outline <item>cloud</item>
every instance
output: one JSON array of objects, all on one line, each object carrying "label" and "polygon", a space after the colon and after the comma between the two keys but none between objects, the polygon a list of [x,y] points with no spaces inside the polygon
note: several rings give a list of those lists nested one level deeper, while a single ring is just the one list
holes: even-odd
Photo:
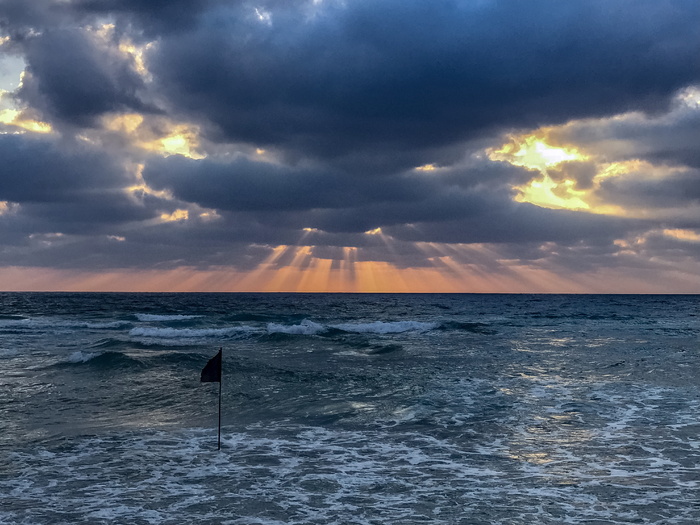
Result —
[{"label": "cloud", "polygon": [[695,57],[700,44],[695,22],[700,18],[698,3],[678,1],[672,3],[615,1],[606,3],[568,2],[552,10],[552,1],[520,2],[447,2],[436,5],[419,2],[356,2],[330,6],[322,15],[309,19],[299,10],[272,11],[272,24],[262,24],[243,4],[203,13],[197,26],[185,32],[163,38],[147,57],[159,88],[177,108],[214,126],[211,137],[295,151],[321,158],[338,158],[359,150],[399,157],[406,150],[442,147],[499,130],[562,123],[575,118],[596,117],[634,110],[662,112],[677,90],[700,79],[700,68]]},{"label": "cloud", "polygon": [[[474,162],[458,167],[425,172],[415,170],[368,178],[326,170],[293,168],[241,158],[230,162],[189,160],[181,157],[150,161],[144,170],[144,180],[154,188],[167,190],[181,200],[249,217],[256,222],[279,228],[284,225],[290,228],[285,244],[297,243],[298,231],[304,228],[318,230],[305,243],[342,245],[349,240],[342,234],[361,234],[377,228],[401,242],[490,243],[569,241],[602,237],[610,239],[644,227],[645,223],[621,218],[545,209],[530,205],[513,202],[512,184],[531,175],[525,170],[513,167],[496,169],[493,163]],[[367,244],[361,239],[354,239],[354,246]],[[336,233],[341,240],[333,240]]]},{"label": "cloud", "polygon": [[28,38],[24,45],[27,67],[21,87],[15,96],[38,111],[46,118],[59,124],[64,123],[72,125],[91,126],[96,118],[108,112],[131,110],[146,110],[146,105],[139,98],[138,91],[143,88],[143,84],[127,57],[95,42],[96,38],[85,31],[73,30],[55,30]]},{"label": "cloud", "polygon": [[[601,183],[599,196],[609,202],[621,205],[627,208],[669,208],[677,210],[687,207],[692,207],[700,211],[700,169],[679,169],[663,170],[662,174],[647,165],[642,165],[639,169],[620,177],[612,178]],[[700,213],[697,219],[697,225],[700,226]]]},{"label": "cloud", "polygon": [[700,90],[696,87],[680,92],[671,105],[670,111],[659,115],[649,116],[634,112],[621,115],[608,119],[575,121],[551,131],[551,138],[556,141],[575,143],[594,152],[601,157],[613,158],[620,161],[635,159],[641,159],[653,163],[700,168],[700,153],[696,147],[700,125]]},{"label": "cloud", "polygon": [[2,176],[0,180],[0,201],[14,204],[10,210],[0,216],[0,225],[4,242],[17,242],[18,236],[27,239],[31,236],[57,233],[89,236],[115,234],[127,225],[152,219],[159,213],[158,207],[169,208],[170,204],[150,202],[151,206],[145,206],[125,190],[127,186],[134,183],[134,177],[112,157],[85,145],[64,143],[51,138],[31,138],[27,135],[0,135],[0,156],[2,160]]},{"label": "cloud", "polygon": [[322,263],[331,270],[365,262],[389,264],[396,268],[432,268],[459,277],[461,268],[504,276],[518,265],[543,267],[557,275],[618,267],[651,268],[656,264],[686,268],[698,254],[694,236],[700,227],[700,159],[697,146],[700,73],[700,5],[694,0],[529,1],[479,2],[451,0],[431,4],[417,0],[225,1],[50,0],[45,2],[0,1],[0,43],[27,66],[16,90],[3,96],[8,109],[0,118],[0,265],[89,268],[233,268],[249,271],[261,265],[277,270],[291,264],[302,270]]},{"label": "cloud", "polygon": [[122,169],[111,157],[87,147],[76,145],[74,150],[62,147],[61,143],[51,139],[33,137],[30,135],[0,134],[0,156],[3,166],[3,176],[0,180],[0,200],[8,200],[16,202],[73,202],[77,198],[92,196],[98,192],[120,191],[129,179]]}]

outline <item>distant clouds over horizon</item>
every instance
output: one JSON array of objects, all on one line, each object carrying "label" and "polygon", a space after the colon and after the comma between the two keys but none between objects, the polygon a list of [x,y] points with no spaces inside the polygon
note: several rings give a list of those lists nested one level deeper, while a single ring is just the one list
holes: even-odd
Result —
[{"label": "distant clouds over horizon", "polygon": [[695,0],[536,0],[528,1],[308,0],[274,1],[0,0],[0,289],[573,292],[700,292],[700,4]]}]

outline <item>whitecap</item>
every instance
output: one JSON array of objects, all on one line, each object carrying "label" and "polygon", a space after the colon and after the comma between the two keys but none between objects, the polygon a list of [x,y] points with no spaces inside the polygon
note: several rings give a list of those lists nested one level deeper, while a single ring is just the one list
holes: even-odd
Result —
[{"label": "whitecap", "polygon": [[327,331],[327,327],[318,323],[305,319],[299,325],[285,325],[274,323],[268,323],[267,328],[268,333],[281,333],[295,335],[313,335]]},{"label": "whitecap", "polygon": [[213,328],[203,329],[183,328],[179,329],[175,328],[141,327],[134,328],[129,331],[129,335],[133,337],[143,337],[148,338],[171,339],[186,338],[190,339],[228,336],[232,336],[256,332],[258,329],[248,326],[239,326],[237,327]]},{"label": "whitecap", "polygon": [[72,353],[66,358],[66,362],[73,363],[83,363],[89,361],[102,354],[99,352],[89,352],[77,351]]},{"label": "whitecap", "polygon": [[46,317],[44,318],[36,318],[4,321],[0,322],[0,329],[60,330],[71,329],[116,329],[123,328],[131,324],[127,321],[110,321],[102,322],[75,320],[60,318]]}]

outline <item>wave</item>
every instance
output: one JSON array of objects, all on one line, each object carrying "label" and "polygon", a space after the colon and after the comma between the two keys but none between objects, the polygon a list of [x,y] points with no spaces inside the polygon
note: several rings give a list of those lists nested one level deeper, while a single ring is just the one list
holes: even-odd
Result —
[{"label": "wave", "polygon": [[61,324],[60,327],[73,328],[102,329],[121,329],[132,325],[127,321],[114,321],[112,322],[80,322]]},{"label": "wave", "polygon": [[270,320],[275,315],[271,314],[267,314],[251,313],[242,312],[240,313],[233,314],[225,316],[225,320],[231,322],[265,322]]},{"label": "wave", "polygon": [[491,334],[495,333],[492,326],[486,323],[478,322],[471,322],[449,321],[442,325],[442,328],[448,330],[453,330],[470,332],[480,334]]},{"label": "wave", "polygon": [[18,351],[15,349],[4,349],[0,348],[0,358],[3,357],[14,357],[18,355]]},{"label": "wave", "polygon": [[[103,369],[133,369],[154,368],[162,371],[163,367],[169,367],[176,366],[199,370],[211,356],[200,352],[162,351],[151,351],[135,355],[131,351],[127,353],[113,350],[103,351],[79,350],[71,353],[57,363],[49,366],[56,367],[67,367],[88,365]],[[227,356],[227,366],[232,365],[234,356]]]},{"label": "wave", "polygon": [[383,355],[398,352],[403,350],[403,346],[399,344],[389,344],[385,345],[377,345],[372,347],[367,353],[371,355]]},{"label": "wave", "polygon": [[420,332],[424,332],[432,330],[440,326],[438,323],[411,321],[407,321],[387,322],[379,321],[364,323],[345,323],[325,325],[306,319],[299,324],[293,325],[285,325],[277,323],[268,323],[267,330],[269,334],[308,335],[315,335],[329,332],[334,330],[348,333],[377,334],[386,334],[401,333],[413,331]]},{"label": "wave", "polygon": [[184,321],[204,317],[201,315],[193,315],[171,314],[152,314],[138,313],[134,315],[139,321],[144,322],[156,322],[179,321]]},{"label": "wave", "polygon": [[131,367],[135,365],[140,366],[144,364],[139,360],[122,353],[113,351],[99,352],[75,351],[66,357],[63,363],[58,364],[71,365],[75,365],[88,363],[92,365],[111,368],[114,367],[122,367],[126,366]]},{"label": "wave", "polygon": [[388,322],[376,321],[367,323],[345,323],[332,325],[332,327],[346,332],[363,333],[388,334],[393,333],[402,333],[411,331],[422,332],[426,332],[437,328],[441,325],[431,322],[405,321]]},{"label": "wave", "polygon": [[0,329],[28,329],[33,330],[40,329],[44,330],[59,329],[91,329],[100,330],[121,329],[132,325],[127,321],[116,321],[96,322],[49,318],[23,318],[21,319],[3,320],[0,323]]},{"label": "wave", "polygon": [[21,321],[26,319],[27,318],[21,315],[7,314],[0,314],[0,320]]},{"label": "wave", "polygon": [[276,323],[268,323],[267,328],[268,333],[272,334],[277,333],[296,335],[314,335],[325,332],[329,329],[325,326],[306,319],[297,325],[284,325]]},{"label": "wave", "polygon": [[67,357],[65,361],[69,363],[84,363],[93,359],[103,354],[102,352],[90,352],[76,351],[71,354]]},{"label": "wave", "polygon": [[118,339],[106,338],[94,342],[89,346],[92,348],[108,348],[118,346],[125,344],[125,342]]},{"label": "wave", "polygon": [[129,335],[133,337],[168,339],[179,339],[183,338],[188,339],[211,338],[222,337],[232,337],[251,334],[259,331],[258,328],[247,326],[236,326],[238,327],[215,328],[201,328],[197,329],[193,328],[172,328],[142,327],[134,328],[129,331]]}]

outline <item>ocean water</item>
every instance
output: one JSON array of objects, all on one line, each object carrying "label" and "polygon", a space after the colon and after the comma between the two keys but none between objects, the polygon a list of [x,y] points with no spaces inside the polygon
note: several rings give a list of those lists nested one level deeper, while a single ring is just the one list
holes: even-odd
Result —
[{"label": "ocean water", "polygon": [[[700,296],[237,294],[77,294],[2,293],[0,305],[0,523],[5,524],[520,524],[700,524]],[[217,452],[218,383],[199,383],[200,370],[223,347],[222,449]]]}]

